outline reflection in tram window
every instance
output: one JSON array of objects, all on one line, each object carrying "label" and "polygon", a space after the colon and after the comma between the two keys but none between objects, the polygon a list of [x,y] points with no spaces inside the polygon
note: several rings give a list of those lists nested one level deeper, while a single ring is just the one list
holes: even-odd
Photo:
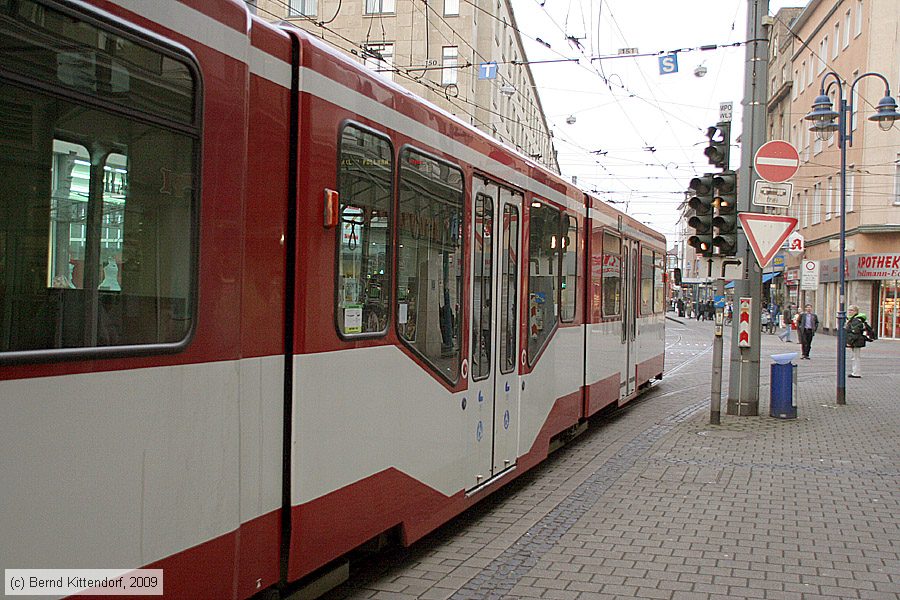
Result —
[{"label": "reflection in tram window", "polygon": [[642,248],[640,270],[640,315],[650,315],[653,311],[653,303],[654,262],[652,250]]},{"label": "reflection in tram window", "polygon": [[529,279],[528,355],[531,365],[557,325],[559,311],[558,299],[559,263],[561,242],[559,238],[560,226],[560,211],[538,201],[532,201],[529,220]]},{"label": "reflection in tram window", "polygon": [[454,383],[458,380],[461,357],[460,330],[460,308],[462,300],[462,238],[463,178],[460,170],[446,163],[409,149],[404,149],[400,154],[398,220],[397,330],[400,336],[447,380]]},{"label": "reflection in tram window", "polygon": [[501,300],[502,306],[500,332],[500,371],[504,374],[511,372],[515,368],[517,360],[516,345],[517,328],[519,321],[517,311],[518,262],[519,212],[515,206],[507,204],[504,208],[503,215],[503,236],[501,248],[502,273],[501,278]]},{"label": "reflection in tram window", "polygon": [[391,145],[388,140],[353,126],[346,126],[341,136],[339,188],[340,215],[336,320],[340,332],[345,335],[382,333],[387,329],[390,273],[389,246],[390,242],[389,227],[391,212],[393,158]]},{"label": "reflection in tram window", "polygon": [[619,316],[621,312],[622,248],[621,238],[608,232],[604,232],[603,237],[602,280],[602,317],[610,317]]},{"label": "reflection in tram window", "polygon": [[654,292],[653,309],[653,313],[661,313],[665,311],[664,303],[665,301],[664,274],[664,254],[655,251],[654,256],[654,275],[653,288]]},{"label": "reflection in tram window", "polygon": [[577,291],[578,240],[578,226],[577,219],[572,216],[567,216],[562,220],[561,251],[562,255],[560,316],[562,321],[569,322],[575,319]]},{"label": "reflection in tram window", "polygon": [[[16,50],[5,52],[4,70],[16,72],[19,82],[0,85],[0,121],[14,126],[0,128],[0,155],[16,158],[0,163],[0,344],[0,352],[165,344],[177,344],[186,339],[192,325],[197,257],[196,203],[199,126],[196,111],[196,83],[187,63],[98,27],[23,0],[16,11],[0,23],[0,40],[15,40]],[[43,91],[52,85],[54,94]]]},{"label": "reflection in tram window", "polygon": [[493,234],[494,224],[494,215],[493,198],[484,194],[478,193],[475,202],[474,235],[472,327],[472,364],[471,373],[474,380],[481,379],[489,375],[491,367],[492,311]]}]

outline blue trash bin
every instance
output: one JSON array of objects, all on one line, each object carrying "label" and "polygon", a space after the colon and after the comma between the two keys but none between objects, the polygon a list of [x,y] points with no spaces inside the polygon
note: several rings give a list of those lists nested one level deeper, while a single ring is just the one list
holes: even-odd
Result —
[{"label": "blue trash bin", "polygon": [[776,355],[771,355],[775,362],[771,365],[770,390],[770,416],[782,419],[797,419],[797,409],[794,394],[794,380],[797,366],[791,362],[799,354],[795,352]]}]

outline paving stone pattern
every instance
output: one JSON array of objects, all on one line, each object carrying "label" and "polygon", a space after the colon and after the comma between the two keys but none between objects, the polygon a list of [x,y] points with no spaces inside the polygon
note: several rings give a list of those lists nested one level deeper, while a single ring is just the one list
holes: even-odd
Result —
[{"label": "paving stone pattern", "polygon": [[[812,360],[799,365],[798,420],[782,420],[768,417],[768,367],[762,370],[760,417],[723,416],[722,425],[708,425],[710,357],[702,342],[711,339],[712,324],[688,322],[668,329],[667,378],[645,397],[613,415],[591,424],[590,430],[538,467],[409,549],[391,550],[353,569],[350,581],[327,596],[328,600],[363,598],[455,600],[547,598],[572,599],[655,598],[674,600],[753,598],[774,599],[900,599],[900,342],[880,341],[864,349],[864,378],[847,382],[847,406],[834,406],[835,362],[834,337],[817,336]],[[795,348],[763,335],[763,356]]]}]

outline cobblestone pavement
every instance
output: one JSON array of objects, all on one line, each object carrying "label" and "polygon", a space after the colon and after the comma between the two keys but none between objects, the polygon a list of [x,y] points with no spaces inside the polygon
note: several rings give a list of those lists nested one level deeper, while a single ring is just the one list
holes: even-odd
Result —
[{"label": "cobblestone pavement", "polygon": [[327,599],[362,598],[460,600],[496,598],[604,599],[635,598],[682,600],[752,598],[777,599],[899,599],[900,591],[900,342],[881,340],[863,350],[863,379],[847,379],[847,406],[835,406],[835,337],[816,335],[811,361],[798,361],[798,419],[784,420],[768,417],[768,354],[800,349],[798,344],[784,344],[775,336],[763,335],[759,417],[724,416],[721,425],[710,426],[708,409],[712,324],[687,321],[667,327],[667,377],[640,400],[613,415],[592,422],[588,431],[531,472],[410,548],[390,550],[351,570],[351,580],[328,595]]}]

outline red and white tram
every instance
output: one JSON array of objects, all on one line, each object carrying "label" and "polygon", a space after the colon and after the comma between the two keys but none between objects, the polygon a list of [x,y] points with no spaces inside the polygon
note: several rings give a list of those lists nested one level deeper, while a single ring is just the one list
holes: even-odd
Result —
[{"label": "red and white tram", "polygon": [[0,313],[0,561],[4,568],[163,568],[167,598],[243,598],[314,573],[374,537],[393,530],[410,544],[546,457],[552,441],[606,406],[625,403],[663,372],[665,238],[296,29],[278,28],[251,16],[237,0],[97,0],[85,1],[19,0],[0,3]]}]

